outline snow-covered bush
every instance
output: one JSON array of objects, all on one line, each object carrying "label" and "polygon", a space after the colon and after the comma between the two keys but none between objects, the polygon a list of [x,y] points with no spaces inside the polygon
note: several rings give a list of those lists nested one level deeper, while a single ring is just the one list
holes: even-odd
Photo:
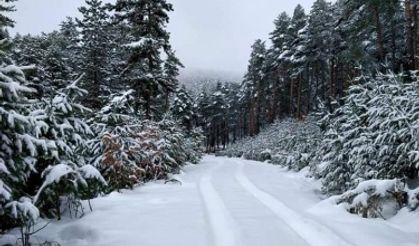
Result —
[{"label": "snow-covered bush", "polygon": [[89,121],[90,125],[95,137],[88,142],[90,159],[90,163],[97,168],[102,169],[101,163],[104,156],[105,148],[104,137],[115,136],[127,136],[133,134],[141,129],[141,122],[138,113],[134,110],[133,106],[135,99],[133,95],[134,91],[132,89],[112,96],[110,102],[92,117]]},{"label": "snow-covered bush", "polygon": [[145,175],[145,170],[141,169],[136,163],[136,162],[131,159],[135,153],[130,151],[129,145],[135,141],[131,141],[128,146],[126,142],[123,140],[127,139],[122,136],[116,135],[106,134],[103,137],[104,150],[102,159],[100,163],[102,173],[106,180],[109,185],[109,192],[115,190],[119,190],[125,188],[132,188],[136,184],[140,183]]},{"label": "snow-covered bush", "polygon": [[[349,212],[360,215],[365,218],[388,218],[394,215],[398,210],[407,205],[414,207],[416,205],[414,201],[417,199],[417,194],[410,192],[403,181],[397,179],[389,180],[377,180],[376,179],[360,182],[357,187],[344,193],[343,194],[332,198],[339,204],[343,205]],[[409,200],[409,193],[413,194]],[[410,200],[412,204],[408,204]]]},{"label": "snow-covered bush", "polygon": [[181,166],[185,164],[189,156],[197,157],[195,151],[191,152],[188,148],[185,137],[177,126],[175,122],[168,120],[164,120],[160,122],[145,121],[143,126],[136,132],[129,133],[125,135],[116,135],[106,134],[103,139],[105,147],[102,163],[105,178],[106,178],[112,189],[131,188],[136,184],[151,180],[165,179],[169,173],[174,173],[178,172]]},{"label": "snow-covered bush", "polygon": [[[32,180],[44,179],[36,195],[36,204],[40,209],[43,215],[50,217],[61,218],[63,202],[68,207],[70,213],[82,206],[78,200],[85,197],[81,197],[81,188],[85,191],[94,189],[88,185],[97,186],[97,182],[104,186],[103,178],[99,175],[93,176],[90,175],[88,179],[84,179],[85,172],[81,173],[85,169],[87,154],[85,150],[88,148],[88,141],[93,134],[85,119],[86,114],[91,111],[77,102],[87,95],[87,91],[80,89],[77,85],[80,79],[59,90],[51,100],[45,100],[45,108],[46,116],[43,121],[48,125],[44,134],[47,138],[53,141],[56,147],[56,151],[52,155],[45,158],[39,158],[36,164],[38,172],[33,174]],[[35,177],[40,173],[42,177]],[[93,192],[97,194],[99,191]],[[35,185],[40,185],[34,182]]]},{"label": "snow-covered bush", "polygon": [[142,179],[144,172],[129,159],[128,152],[129,148],[134,142],[133,135],[141,129],[142,125],[139,116],[132,106],[135,100],[133,96],[134,90],[129,90],[116,95],[112,95],[110,102],[89,120],[95,137],[88,142],[90,155],[90,161],[91,165],[99,169],[106,181],[109,185],[107,191],[110,192],[116,189],[127,188],[132,188],[134,184],[139,183]]},{"label": "snow-covered bush", "polygon": [[300,170],[310,165],[315,158],[317,149],[321,140],[320,129],[314,123],[314,119],[310,118],[306,121],[297,121],[291,120],[279,121],[263,130],[258,136],[242,139],[227,148],[227,150],[220,153],[231,157],[242,157],[246,159],[261,161],[269,161],[274,164],[288,166],[295,170]]},{"label": "snow-covered bush", "polygon": [[92,120],[92,125],[97,137],[90,141],[89,145],[93,156],[91,163],[100,169],[106,180],[109,184],[109,191],[116,189],[131,188],[136,184],[142,183],[149,180],[164,179],[170,173],[178,172],[180,167],[187,162],[197,162],[201,156],[200,141],[202,141],[202,134],[198,131],[192,129],[189,136],[184,133],[184,129],[168,116],[158,122],[146,120],[140,120],[141,116],[135,111],[131,105],[133,99],[132,95],[133,91],[128,91],[114,97],[108,105],[104,108]]},{"label": "snow-covered bush", "polygon": [[323,178],[324,191],[331,194],[338,194],[356,186],[359,182],[372,179],[417,178],[419,165],[419,143],[417,123],[419,119],[419,102],[418,85],[419,79],[412,75],[413,83],[404,83],[405,78],[401,75],[390,74],[379,74],[376,78],[366,77],[359,78],[357,85],[351,87],[343,105],[332,114],[328,115],[324,120],[327,130],[319,155],[322,162],[319,172]]}]

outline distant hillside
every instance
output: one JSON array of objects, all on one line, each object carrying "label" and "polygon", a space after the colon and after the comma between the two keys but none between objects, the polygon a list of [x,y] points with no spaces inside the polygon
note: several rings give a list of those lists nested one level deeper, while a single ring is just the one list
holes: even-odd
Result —
[{"label": "distant hillside", "polygon": [[179,79],[180,84],[185,85],[187,89],[191,90],[192,92],[196,93],[200,92],[203,88],[210,89],[215,86],[218,81],[225,82],[229,82],[240,83],[243,78],[243,74],[237,72],[219,71],[200,69],[185,69],[180,72]]}]

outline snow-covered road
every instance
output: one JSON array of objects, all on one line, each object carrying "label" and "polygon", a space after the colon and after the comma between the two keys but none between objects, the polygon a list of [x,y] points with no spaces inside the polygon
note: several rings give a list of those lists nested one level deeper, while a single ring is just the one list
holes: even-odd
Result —
[{"label": "snow-covered road", "polygon": [[93,200],[94,211],[77,220],[56,222],[38,235],[39,240],[54,240],[65,246],[83,245],[98,246],[118,245],[129,246],[292,246],[300,246],[381,245],[419,245],[419,235],[416,222],[410,233],[406,228],[405,218],[398,216],[398,221],[366,220],[348,214],[338,207],[326,202],[320,203],[318,184],[300,174],[286,171],[276,166],[237,159],[208,156],[199,165],[186,167],[184,173],[178,176],[183,185],[155,183],[122,193],[113,193],[109,196]]}]

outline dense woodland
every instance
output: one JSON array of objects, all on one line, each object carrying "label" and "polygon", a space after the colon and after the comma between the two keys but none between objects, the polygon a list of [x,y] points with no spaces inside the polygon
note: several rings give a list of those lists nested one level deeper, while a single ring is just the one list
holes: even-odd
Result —
[{"label": "dense woodland", "polygon": [[[258,40],[253,44],[247,74],[240,86],[230,83],[219,85],[215,91],[204,91],[199,99],[201,115],[212,116],[204,119],[210,148],[217,148],[225,142],[233,142],[238,138],[257,135],[261,129],[279,119],[290,117],[301,119],[314,112],[325,109],[330,112],[342,104],[350,86],[358,83],[357,78],[362,75],[374,76],[380,72],[385,73],[389,71],[406,74],[404,80],[407,82],[415,80],[409,76],[409,71],[414,71],[418,69],[418,5],[417,1],[375,1],[340,0],[333,3],[323,0],[314,1],[311,11],[307,12],[298,4],[292,16],[284,12],[274,21],[274,28],[268,41]],[[208,108],[206,102],[216,102]]]},{"label": "dense woodland", "polygon": [[[170,43],[170,35],[166,28],[173,5],[164,0],[117,0],[115,4],[104,4],[99,0],[85,0],[85,7],[80,7],[81,18],[68,18],[61,23],[59,30],[49,33],[10,37],[7,30],[13,27],[13,21],[7,17],[7,12],[14,11],[13,0],[0,1],[0,206],[0,232],[17,226],[22,227],[22,243],[28,242],[32,226],[39,216],[60,219],[63,213],[77,217],[84,212],[80,201],[92,199],[100,195],[135,186],[151,180],[167,179],[187,162],[198,162],[205,147],[207,152],[214,152],[235,143],[225,154],[289,165],[297,170],[309,166],[315,176],[324,180],[324,193],[339,194],[355,187],[362,181],[374,179],[416,179],[419,164],[418,117],[419,113],[418,78],[415,72],[419,67],[418,2],[413,0],[339,0],[335,3],[316,0],[308,14],[299,4],[291,16],[282,12],[274,22],[274,28],[268,41],[257,40],[253,45],[247,72],[241,83],[220,82],[212,88],[206,88],[195,96],[177,80],[182,65]],[[275,130],[262,142],[249,148],[246,142],[270,125],[287,117],[301,121],[287,131]]]},{"label": "dense woodland", "polygon": [[190,120],[195,116],[184,103],[191,99],[184,89],[178,85],[177,74],[182,65],[176,56],[169,42],[170,34],[165,30],[169,19],[168,15],[173,9],[172,5],[163,0],[135,1],[118,1],[111,5],[104,5],[100,0],[86,0],[85,5],[79,9],[82,17],[78,19],[68,18],[63,21],[58,31],[34,36],[29,35],[10,37],[7,31],[15,23],[7,17],[7,12],[14,11],[13,1],[0,1],[1,45],[0,92],[0,232],[18,226],[22,228],[22,245],[28,245],[34,224],[39,217],[60,219],[62,215],[77,217],[82,215],[84,209],[80,201],[94,198],[100,195],[132,187],[151,180],[170,179],[170,174],[178,172],[181,166],[188,162],[196,163],[201,159],[203,135]]},{"label": "dense woodland", "polygon": [[[345,0],[334,3],[317,0],[308,14],[298,5],[292,17],[283,12],[275,21],[275,29],[271,34],[270,43],[258,40],[254,44],[247,74],[240,88],[240,96],[226,97],[226,108],[231,108],[232,115],[239,115],[228,129],[241,132],[240,136],[249,136],[230,146],[221,154],[283,165],[295,170],[309,168],[311,175],[322,180],[323,192],[330,195],[342,195],[336,198],[336,203],[342,203],[349,211],[367,217],[383,217],[382,212],[390,200],[399,209],[405,207],[415,210],[419,204],[419,191],[417,185],[419,163],[418,120],[419,111],[418,44],[418,1],[365,1]],[[279,119],[275,124],[270,124]]]}]

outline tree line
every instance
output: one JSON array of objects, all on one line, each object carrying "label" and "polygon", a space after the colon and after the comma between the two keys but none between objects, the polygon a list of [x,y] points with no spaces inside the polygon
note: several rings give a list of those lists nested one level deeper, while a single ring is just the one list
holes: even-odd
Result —
[{"label": "tree line", "polygon": [[[311,113],[320,110],[319,105],[324,104],[327,111],[331,112],[341,105],[344,97],[348,95],[348,88],[359,80],[354,79],[366,73],[373,76],[379,72],[391,71],[397,73],[413,71],[419,69],[418,54],[419,49],[418,18],[418,2],[414,0],[403,1],[399,0],[340,0],[333,2],[316,0],[307,14],[300,4],[295,9],[292,16],[282,12],[274,22],[274,28],[268,41],[258,40],[253,44],[247,72],[240,86],[226,84],[225,87],[232,87],[233,93],[223,92],[224,106],[206,120],[214,123],[206,125],[206,134],[208,139],[212,139],[208,144],[211,149],[218,148],[225,138],[234,141],[237,137],[257,135],[261,129],[277,120],[289,117],[303,119]],[[204,94],[198,101],[207,99]],[[406,81],[412,79],[407,76]],[[224,91],[217,89],[218,93]]]}]

